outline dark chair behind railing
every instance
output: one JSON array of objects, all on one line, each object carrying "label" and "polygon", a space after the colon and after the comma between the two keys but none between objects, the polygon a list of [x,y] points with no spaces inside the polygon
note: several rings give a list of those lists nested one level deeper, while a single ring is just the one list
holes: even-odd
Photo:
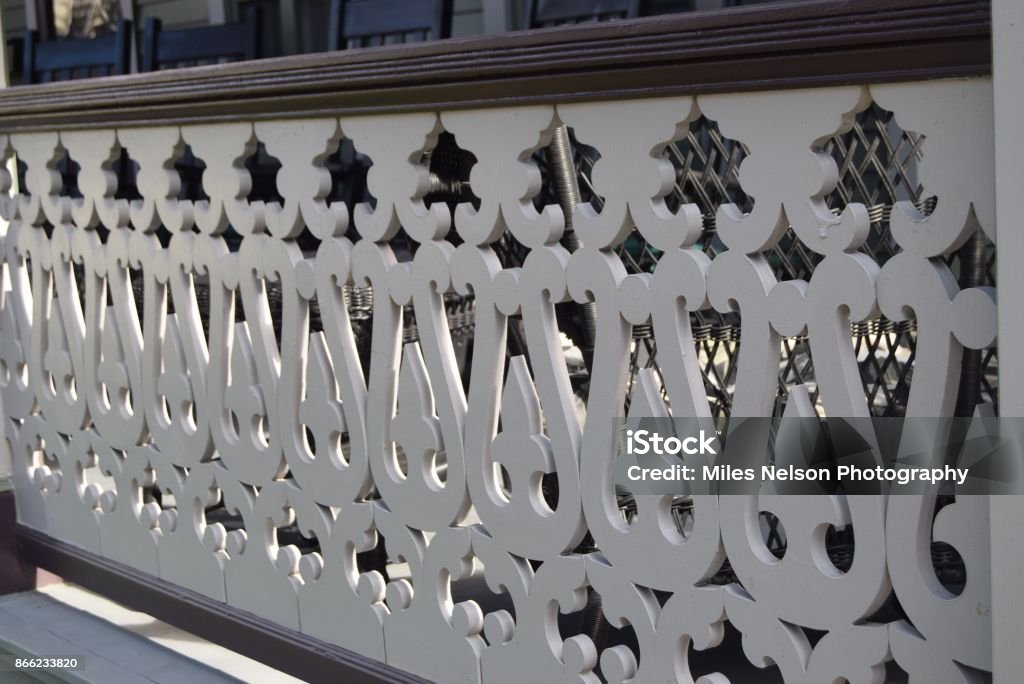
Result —
[{"label": "dark chair behind railing", "polygon": [[261,16],[257,7],[249,6],[244,9],[242,22],[187,29],[163,31],[160,19],[150,18],[146,23],[144,33],[141,64],[141,71],[155,71],[160,69],[257,59],[261,56],[260,51],[262,28]]},{"label": "dark chair behind railing", "polygon": [[101,37],[85,39],[68,39],[53,41],[40,41],[36,31],[26,32],[24,42],[23,74],[25,83],[45,83],[54,81],[73,80],[101,76],[128,74],[131,66],[131,22],[122,19],[114,33]]},{"label": "dark chair behind railing", "polygon": [[330,21],[328,37],[328,51],[448,38],[451,34],[453,0],[331,0]]},{"label": "dark chair behind railing", "polygon": [[643,16],[648,13],[648,3],[643,0],[529,0],[527,14],[527,24],[529,28],[537,28],[579,23],[587,21],[602,21]]}]

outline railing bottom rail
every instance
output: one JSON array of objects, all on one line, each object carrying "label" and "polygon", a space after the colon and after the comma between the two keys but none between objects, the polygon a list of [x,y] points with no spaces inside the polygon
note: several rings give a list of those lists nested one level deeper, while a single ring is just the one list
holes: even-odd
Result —
[{"label": "railing bottom rail", "polygon": [[227,605],[185,588],[174,585],[120,563],[102,557],[25,526],[16,525],[18,554],[21,560],[48,571],[132,609],[143,612],[172,625],[308,682],[343,682],[355,684],[364,682],[425,683],[425,680],[377,661],[280,626],[253,614]]}]

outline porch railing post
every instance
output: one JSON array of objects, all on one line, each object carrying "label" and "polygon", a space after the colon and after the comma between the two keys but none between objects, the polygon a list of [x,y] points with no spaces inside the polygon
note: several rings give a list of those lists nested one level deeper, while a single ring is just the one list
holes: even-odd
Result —
[{"label": "porch railing post", "polygon": [[[1020,229],[1018,194],[1024,186],[1024,168],[1019,161],[1024,151],[1024,130],[1020,127],[1024,116],[1024,5],[1017,0],[994,0],[992,13],[993,27],[993,62],[996,211],[998,235],[998,291],[1015,294],[1024,291],[1024,271],[1016,267],[1024,257],[1024,230]],[[1024,566],[1024,534],[1020,528],[1024,516],[1024,500],[1017,496],[993,496],[991,500],[992,600],[994,681],[1015,681],[1024,669],[1024,654],[1019,647],[1019,636],[1024,628],[1024,596],[1019,583],[1020,568]],[[1019,352],[1024,346],[1024,323],[1015,296],[1004,297],[999,302],[998,330],[1000,349],[1005,350],[1000,356],[1000,411],[1003,416],[1024,416],[1024,356]]]}]

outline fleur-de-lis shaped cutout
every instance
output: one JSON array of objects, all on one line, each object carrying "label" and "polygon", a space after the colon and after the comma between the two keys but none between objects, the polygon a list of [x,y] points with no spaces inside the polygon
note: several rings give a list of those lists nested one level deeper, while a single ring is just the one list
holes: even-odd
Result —
[{"label": "fleur-de-lis shaped cutout", "polygon": [[167,320],[163,348],[163,368],[157,380],[157,392],[167,400],[168,413],[167,418],[170,423],[177,423],[181,430],[192,433],[195,429],[191,417],[191,408],[194,398],[177,322],[176,316],[172,316]]},{"label": "fleur-de-lis shaped cutout", "polygon": [[927,259],[905,250],[890,259],[882,268],[877,284],[879,306],[883,314],[895,322],[916,318],[918,338],[914,359],[915,376],[907,405],[907,416],[939,416],[952,415],[959,390],[961,348],[982,349],[994,343],[997,331],[997,308],[994,289],[986,287],[960,289],[953,273],[941,259]]},{"label": "fleur-de-lis shaped cutout", "polygon": [[[604,249],[622,244],[635,225],[649,242],[664,251],[695,243],[702,228],[700,212],[696,205],[683,203],[676,212],[670,211],[664,199],[671,191],[675,177],[671,163],[662,155],[668,144],[685,137],[690,123],[701,115],[692,96],[645,101],[641,104],[631,101],[561,105],[558,109],[559,117],[573,129],[581,141],[599,146],[601,155],[592,169],[591,179],[595,194],[604,200],[600,211],[589,202],[580,203],[575,210],[572,223],[586,246]],[[630,120],[630,125],[622,126],[624,120]]]},{"label": "fleur-de-lis shaped cutout", "polygon": [[[443,487],[434,470],[435,456],[444,448],[439,421],[436,415],[433,394],[426,368],[418,343],[410,343],[405,346],[402,365],[399,376],[398,399],[398,411],[391,422],[391,438],[404,450],[407,461],[407,481],[416,488],[437,491]],[[398,463],[388,463],[388,469],[393,479],[398,480],[401,476],[397,473]]]},{"label": "fleur-de-lis shaped cutout", "polygon": [[193,149],[197,157],[207,164],[201,179],[203,189],[209,195],[209,199],[195,202],[193,208],[195,224],[201,232],[210,235],[220,235],[230,226],[243,236],[262,232],[264,228],[264,205],[263,201],[249,202],[247,198],[252,183],[250,174],[243,162],[256,152],[258,142],[254,134],[251,122],[226,124],[187,126],[182,129],[182,137]]},{"label": "fleur-de-lis shaped cutout", "polygon": [[876,285],[879,269],[876,262],[866,255],[858,253],[830,254],[818,265],[809,283],[799,280],[785,281],[774,286],[769,297],[772,325],[781,335],[808,334],[815,363],[816,377],[826,411],[834,415],[867,417],[870,411],[861,385],[853,343],[849,335],[849,322],[877,317]]},{"label": "fleur-de-lis shaped cutout", "polygon": [[296,586],[301,584],[299,577],[299,564],[302,554],[299,548],[293,544],[279,546],[277,533],[279,529],[291,526],[295,523],[295,512],[289,505],[285,505],[273,508],[267,523],[271,526],[272,534],[268,540],[268,553],[277,570],[290,579]]},{"label": "fleur-de-lis shaped cutout", "polygon": [[51,494],[60,493],[63,482],[63,474],[58,464],[55,462],[53,468],[46,464],[30,467],[30,474],[33,484],[41,491]]},{"label": "fleur-de-lis shaped cutout", "polygon": [[3,389],[4,414],[9,418],[22,419],[31,414],[36,403],[35,388],[30,380],[29,361],[25,351],[32,346],[25,344],[23,336],[32,334],[26,323],[19,323],[19,317],[15,312],[15,291],[8,294],[0,315],[0,363],[5,369]]},{"label": "fleur-de-lis shaped cutout", "polygon": [[124,361],[124,356],[115,315],[112,307],[108,309],[101,339],[101,348],[102,358],[98,367],[97,378],[106,390],[111,411],[116,410],[126,418],[131,416],[131,408],[128,403],[128,397],[130,386],[127,367]]},{"label": "fleur-de-lis shaped cutout", "polygon": [[[599,503],[588,516],[592,533],[604,556],[617,568],[640,585],[663,590],[691,587],[713,574],[720,565],[723,557],[718,521],[718,497],[693,492],[692,501],[695,513],[692,528],[683,531],[671,513],[674,499],[685,492],[674,487],[650,496],[636,496],[637,515],[629,524],[622,518],[615,495],[612,473],[629,464],[625,455],[611,464],[598,492],[592,494]],[[697,437],[697,428],[711,435],[715,435],[713,421],[686,407],[686,393],[674,407],[676,421],[684,421],[679,427],[669,419],[669,413],[662,395],[662,388],[653,368],[640,370],[632,395],[626,425],[635,428],[643,421],[643,427],[665,433],[675,429],[683,437],[682,431]],[[707,462],[708,455],[694,454],[683,459],[688,466],[700,468]],[[655,467],[663,467],[680,463],[676,457],[665,456]],[[655,428],[646,427],[653,419]]]},{"label": "fleur-de-lis shaped cutout", "polygon": [[20,380],[25,359],[23,348],[16,332],[18,329],[16,321],[10,306],[4,306],[0,318],[0,324],[4,333],[2,337],[3,342],[0,346],[0,382],[4,388],[13,382],[23,385]]},{"label": "fleur-de-lis shaped cutout", "polygon": [[363,202],[354,207],[353,214],[358,231],[366,240],[383,241],[393,238],[401,227],[417,242],[426,242],[443,237],[451,226],[451,217],[446,204],[435,202],[428,207],[423,199],[429,192],[429,169],[421,161],[424,153],[434,148],[442,129],[438,116],[432,112],[347,118],[341,122],[343,133],[354,141],[356,149],[369,156],[373,163],[367,175],[367,186],[376,203]]},{"label": "fleur-de-lis shaped cutout", "polygon": [[483,681],[511,682],[516,681],[571,682],[597,684],[600,680],[591,672],[597,663],[597,651],[590,637],[583,634],[564,639],[558,630],[559,614],[565,615],[583,610],[588,598],[584,556],[573,554],[552,556],[535,569],[529,560],[509,552],[501,541],[493,538],[480,526],[473,527],[473,554],[486,568],[484,579],[491,590],[507,596],[511,602],[510,609],[491,610],[485,615],[483,632],[489,646],[481,656]]},{"label": "fleur-de-lis shaped cutout", "polygon": [[174,161],[184,156],[185,146],[179,127],[169,127],[134,129],[122,129],[118,131],[118,139],[132,154],[139,167],[135,182],[141,198],[132,200],[129,212],[132,224],[136,230],[152,234],[162,226],[173,232],[190,230],[193,224],[192,202],[178,200],[181,183]]},{"label": "fleur-de-lis shaped cutout", "polygon": [[[478,160],[471,170],[471,184],[480,201],[478,208],[468,202],[460,203],[456,210],[456,225],[461,237],[471,244],[480,245],[496,242],[507,229],[520,243],[533,248],[557,242],[564,231],[565,221],[559,206],[549,205],[538,211],[532,201],[542,187],[541,173],[531,158],[533,151],[549,144],[556,121],[551,105],[510,109],[500,108],[445,112],[441,118],[446,129],[454,134],[461,145],[475,154]],[[494,130],[503,131],[499,137],[493,134]]]},{"label": "fleur-de-lis shaped cutout", "polygon": [[510,505],[517,508],[529,506],[533,514],[545,516],[553,513],[542,495],[539,480],[545,474],[554,472],[554,462],[550,441],[543,433],[540,405],[524,356],[516,356],[510,360],[508,378],[502,394],[501,416],[503,430],[493,440],[493,451],[495,462],[501,465],[508,473],[510,481]]},{"label": "fleur-de-lis shaped cutout", "polygon": [[324,340],[323,333],[315,333],[310,336],[310,356],[308,362],[306,378],[306,397],[300,405],[299,414],[301,423],[309,428],[316,446],[307,445],[315,458],[326,455],[337,465],[343,465],[343,458],[339,448],[338,436],[347,430],[342,404],[338,399],[338,394],[331,362]]},{"label": "fleur-de-lis shaped cutout", "polygon": [[75,400],[70,396],[74,375],[73,366],[62,318],[56,311],[56,301],[53,306],[55,313],[47,320],[47,339],[48,345],[43,357],[44,369],[51,377],[53,391],[59,396],[63,396],[71,402]]},{"label": "fleur-de-lis shaped cutout", "polygon": [[992,117],[992,82],[986,79],[955,80],[895,85],[876,85],[871,87],[871,95],[880,107],[893,113],[893,119],[900,128],[923,136],[925,152],[921,157],[916,181],[939,200],[930,213],[924,213],[910,200],[897,201],[890,218],[890,233],[904,253],[924,257],[937,257],[959,248],[970,236],[978,223],[991,238],[995,237],[995,189],[994,168],[991,160],[993,126],[976,126],[976,121],[985,121]]},{"label": "fleur-de-lis shaped cutout", "polygon": [[[653,369],[649,368],[638,371],[636,386],[633,392],[627,416],[627,425],[633,426],[639,424],[641,420],[654,418],[668,426],[668,410],[661,396],[659,387]],[[645,521],[650,518],[664,518],[663,524],[667,523],[665,529],[671,529],[672,523],[667,507],[663,506],[663,497],[641,496],[636,498],[639,520],[634,522]]]},{"label": "fleur-de-lis shaped cutout", "polygon": [[[771,249],[791,225],[805,247],[823,255],[831,255],[857,250],[867,237],[870,226],[866,209],[861,203],[850,203],[838,218],[829,211],[824,199],[832,190],[838,178],[835,162],[820,150],[825,141],[835,133],[849,129],[855,114],[871,105],[866,87],[844,87],[809,90],[796,99],[786,91],[759,94],[757,107],[746,106],[742,94],[708,95],[698,97],[699,107],[708,118],[718,122],[722,134],[743,142],[750,152],[740,168],[741,183],[746,194],[755,199],[752,211],[747,215],[735,204],[724,204],[718,209],[716,221],[718,235],[731,250],[752,255]],[[774,125],[764,126],[766,120],[772,121]]]},{"label": "fleur-de-lis shaped cutout", "polygon": [[348,225],[348,211],[344,203],[326,203],[331,187],[330,175],[323,163],[332,151],[337,149],[341,135],[337,119],[324,119],[297,123],[293,121],[256,123],[255,131],[260,140],[264,142],[267,152],[281,161],[282,169],[277,173],[276,184],[279,192],[284,200],[283,205],[274,201],[266,206],[266,221],[269,232],[275,236],[284,239],[295,238],[306,227],[320,239],[343,235]]},{"label": "fleur-de-lis shaped cutout", "polygon": [[[817,495],[813,497],[796,496],[798,483],[762,483],[758,494],[721,496],[722,535],[731,565],[745,591],[738,593],[727,592],[726,602],[731,620],[736,609],[736,626],[747,635],[752,613],[778,616],[778,620],[815,629],[836,630],[859,621],[876,610],[889,593],[882,534],[885,500],[875,496]],[[791,386],[782,422],[774,440],[775,465],[802,468],[813,467],[815,431],[819,429],[806,384]],[[844,573],[837,571],[827,552],[823,531],[829,526],[841,529],[851,524],[858,535],[863,529],[878,535],[858,544],[852,566]],[[775,516],[785,535],[787,549],[780,559],[772,552],[759,524],[762,510]],[[796,598],[809,594],[828,597],[828,604],[805,603]],[[873,440],[875,436],[864,434],[864,440]],[[725,461],[734,455],[726,450]]]},{"label": "fleur-de-lis shaped cutout", "polygon": [[62,186],[62,178],[56,167],[64,155],[64,149],[59,140],[58,133],[52,133],[31,133],[12,136],[11,142],[19,158],[26,163],[25,186],[18,198],[18,209],[20,218],[31,225],[42,225],[46,220],[55,225],[70,221],[71,198],[59,196]]},{"label": "fleur-de-lis shaped cutout", "polygon": [[121,157],[121,148],[114,131],[82,131],[61,133],[61,143],[80,166],[76,183],[82,195],[71,200],[71,216],[78,227],[90,229],[102,224],[111,229],[126,226],[129,219],[128,201],[115,198],[118,178],[113,166]]},{"label": "fleur-de-lis shaped cutout", "polygon": [[237,430],[236,439],[260,450],[266,447],[260,433],[259,423],[266,417],[266,409],[262,390],[256,382],[256,366],[246,324],[240,321],[236,326],[231,358],[231,375],[225,398],[226,408],[237,417]]}]

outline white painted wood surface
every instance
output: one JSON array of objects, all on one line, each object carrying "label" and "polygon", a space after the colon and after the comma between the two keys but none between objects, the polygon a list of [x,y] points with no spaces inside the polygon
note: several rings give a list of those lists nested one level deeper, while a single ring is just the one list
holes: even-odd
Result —
[{"label": "white painted wood surface", "polygon": [[[728,621],[743,635],[745,656],[757,667],[777,666],[786,682],[881,682],[892,659],[916,682],[973,682],[993,667],[987,502],[957,500],[932,521],[933,498],[696,497],[694,529],[683,536],[667,518],[668,499],[643,501],[636,521],[623,520],[613,491],[614,423],[631,391],[633,413],[707,418],[712,414],[690,343],[689,312],[711,308],[743,314],[733,415],[771,415],[783,336],[808,335],[815,357],[824,410],[834,415],[869,415],[848,324],[884,314],[918,319],[918,359],[907,412],[918,417],[950,414],[962,348],[988,348],[996,339],[996,305],[992,288],[960,290],[943,257],[979,229],[995,239],[991,130],[992,84],[978,79],[468,111],[133,129],[0,135],[0,151],[26,162],[29,195],[0,200],[0,214],[12,222],[2,248],[13,288],[2,301],[3,398],[21,523],[292,627],[440,681],[595,681],[598,665],[607,681],[726,681],[722,673],[690,671],[690,648],[715,649]],[[820,147],[873,102],[892,110],[902,128],[928,135],[918,172],[939,208],[928,216],[907,205],[894,208],[893,231],[901,253],[882,266],[860,248],[868,235],[868,208],[852,203],[836,216],[824,203],[837,181],[836,164]],[[675,175],[661,153],[703,114],[751,151],[739,178],[754,211],[726,204],[716,218],[726,250],[711,260],[696,248],[702,218],[693,204],[671,212],[665,201]],[[542,176],[530,157],[563,122],[602,155],[592,175],[604,208],[581,203],[572,219],[583,247],[571,254],[560,242],[566,224],[559,206],[534,207]],[[594,302],[598,342],[585,419],[576,404],[562,349],[555,303]],[[429,173],[422,160],[444,130],[478,158],[470,179],[480,206],[428,204]],[[376,205],[330,205],[324,159],[344,136],[373,161],[368,181]],[[636,644],[599,648],[580,630],[559,631],[559,614],[581,610],[590,587],[601,594],[610,625],[635,632]],[[475,296],[475,352],[469,387],[464,389],[442,300],[451,291]],[[810,279],[778,282],[765,254],[791,228],[803,247],[822,258]],[[373,286],[372,364],[364,375],[341,287]],[[284,205],[247,200],[251,179],[243,163],[261,141],[283,164],[276,180]],[[663,380],[645,371],[631,387],[626,378],[633,327],[651,323],[661,351]],[[965,560],[968,586],[955,598],[937,584],[928,549],[932,539],[952,545]],[[202,202],[180,201],[173,162],[188,143],[205,165]],[[841,574],[824,557],[824,528],[849,524],[857,531],[853,567]],[[660,251],[653,273],[627,273],[615,248],[638,234]],[[111,165],[122,145],[140,165],[138,202],[118,200]],[[409,575],[386,580],[354,559],[383,540],[392,563],[406,563]],[[757,520],[761,510],[776,514],[791,546],[781,561],[766,549]],[[78,200],[63,195],[54,164],[66,149],[81,167]],[[452,597],[451,587],[477,581],[504,597],[504,608]],[[506,324],[521,315],[531,362],[505,356]],[[493,245],[507,233],[529,250],[521,267],[502,266]],[[279,544],[277,530],[293,524],[320,543],[320,552]],[[866,622],[893,592],[908,620]],[[265,284],[281,285],[282,320],[276,340]],[[209,330],[204,332],[193,286],[202,279],[210,288]],[[415,310],[420,341],[403,345],[403,307]],[[418,245],[414,256],[400,261],[393,246],[400,227]],[[146,280],[141,321],[129,283],[129,268]],[[727,556],[740,583],[707,585]],[[238,527],[207,520],[207,508],[222,500]],[[559,481],[557,506],[539,495],[544,474]],[[325,330],[309,333],[309,303],[318,302]],[[317,252],[302,252],[295,239],[305,230],[320,241]],[[244,237],[231,253],[222,235],[229,225]],[[575,553],[588,530],[601,553]],[[73,263],[84,267],[86,291],[78,296]],[[163,505],[143,495],[153,485],[165,493]],[[345,238],[350,212],[362,239]],[[509,472],[509,488],[498,482],[495,464]],[[172,236],[164,249],[156,233],[162,225]],[[235,321],[236,292],[246,318]]]},{"label": "white painted wood surface", "polygon": [[[993,73],[994,105],[996,221],[1000,227],[998,284],[1001,291],[1016,293],[1024,291],[1024,271],[1013,266],[1015,257],[1024,254],[1024,233],[1018,229],[1017,195],[1024,186],[1024,171],[1018,162],[1024,151],[1024,135],[1019,128],[1024,112],[1024,5],[1014,0],[994,0],[993,5]],[[1020,497],[993,496],[990,500],[992,566],[992,593],[999,599],[993,602],[992,626],[993,634],[993,670],[995,681],[1015,681],[1024,670],[1024,651],[1020,647],[1020,634],[1024,633],[1024,597],[1016,581],[1024,564],[1024,535],[1020,526],[1024,517],[1024,502]],[[1001,412],[1007,416],[1024,416],[1024,363],[1017,355],[1009,358],[1001,374],[1000,394]],[[1000,302],[999,331],[1000,342],[1004,349],[1020,349],[1024,341],[1024,326],[1018,298],[1014,296]]]}]

